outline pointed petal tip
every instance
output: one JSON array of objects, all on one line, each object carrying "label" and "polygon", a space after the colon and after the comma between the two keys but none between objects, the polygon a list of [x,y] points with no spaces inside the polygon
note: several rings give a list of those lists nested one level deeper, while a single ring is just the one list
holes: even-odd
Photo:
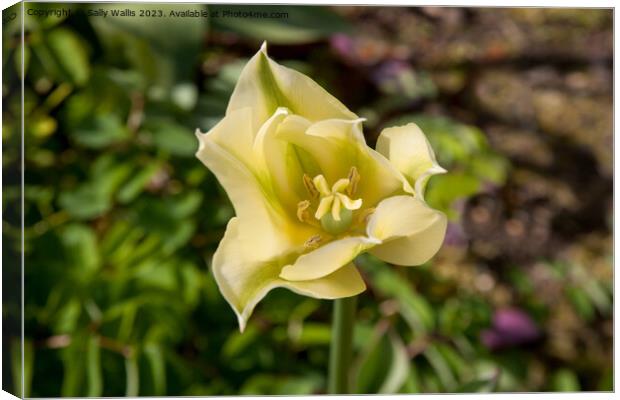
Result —
[{"label": "pointed petal tip", "polygon": [[199,154],[204,149],[205,145],[204,141],[203,140],[205,134],[206,136],[206,132],[203,132],[199,129],[201,128],[196,128],[195,133],[196,136],[198,140],[198,148],[195,154],[197,157]]},{"label": "pointed petal tip", "polygon": [[448,172],[449,171],[437,164],[427,171],[431,173],[432,174],[443,174]]},{"label": "pointed petal tip", "polygon": [[262,42],[260,49],[260,51],[264,53],[265,54],[267,54],[267,42],[266,40]]},{"label": "pointed petal tip", "polygon": [[238,321],[239,325],[239,331],[241,334],[244,333],[245,328],[246,326],[245,321],[243,321],[240,317]]}]

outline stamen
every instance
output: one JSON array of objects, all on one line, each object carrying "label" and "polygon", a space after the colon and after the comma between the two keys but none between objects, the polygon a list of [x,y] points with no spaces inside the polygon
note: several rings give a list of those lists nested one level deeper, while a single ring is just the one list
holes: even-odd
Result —
[{"label": "stamen", "polygon": [[308,210],[311,204],[309,200],[306,200],[299,202],[297,208],[297,215],[298,219],[302,222],[306,222],[310,220],[310,216]]},{"label": "stamen", "polygon": [[340,215],[340,204],[341,204],[339,196],[335,196],[333,199],[332,207],[331,212],[332,217],[335,221],[339,221],[341,220]]},{"label": "stamen", "polygon": [[315,199],[319,197],[319,192],[315,186],[311,177],[304,173],[303,178],[303,182],[309,194],[312,199]]},{"label": "stamen", "polygon": [[318,234],[311,237],[304,243],[304,247],[308,249],[313,249],[317,247],[321,243],[322,239],[322,237]]},{"label": "stamen", "polygon": [[317,175],[313,180],[313,182],[316,188],[317,188],[321,195],[325,196],[329,196],[331,193],[328,186],[327,182],[324,176],[322,175]]},{"label": "stamen", "polygon": [[372,207],[370,208],[365,209],[359,214],[358,219],[358,221],[365,223],[367,223],[371,215],[375,212],[376,208]]},{"label": "stamen", "polygon": [[347,188],[346,192],[348,196],[352,196],[356,193],[358,183],[360,179],[360,176],[356,167],[354,165],[350,170],[348,177],[349,182],[350,182],[348,187]]},{"label": "stamen", "polygon": [[330,195],[322,198],[315,214],[315,219],[319,220],[327,213],[332,205],[332,201],[334,200],[334,196]]}]

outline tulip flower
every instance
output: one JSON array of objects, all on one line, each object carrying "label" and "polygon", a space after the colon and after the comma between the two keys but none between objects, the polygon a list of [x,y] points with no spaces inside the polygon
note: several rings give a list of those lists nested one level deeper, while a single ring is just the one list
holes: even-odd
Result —
[{"label": "tulip flower", "polygon": [[380,133],[375,151],[366,145],[362,129],[362,120],[306,75],[278,64],[269,58],[264,44],[243,69],[228,105],[224,118],[207,133],[196,132],[199,142],[197,156],[217,178],[231,200],[236,216],[229,221],[225,234],[213,257],[211,268],[220,291],[236,313],[241,332],[258,302],[272,289],[282,286],[302,295],[325,299],[336,299],[354,296],[365,290],[365,284],[353,262],[357,255],[366,251],[389,263],[405,266],[420,265],[430,259],[441,246],[446,228],[445,214],[429,207],[424,200],[424,187],[431,175],[446,172],[438,165],[430,145],[422,131],[414,124],[388,128]]}]

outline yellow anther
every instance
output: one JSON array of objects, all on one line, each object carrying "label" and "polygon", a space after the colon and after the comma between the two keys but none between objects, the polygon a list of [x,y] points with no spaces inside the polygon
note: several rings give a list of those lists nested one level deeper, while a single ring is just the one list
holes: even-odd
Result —
[{"label": "yellow anther", "polygon": [[367,223],[371,215],[375,212],[376,208],[372,207],[373,208],[368,208],[361,211],[360,215],[358,217],[358,221],[365,223]]},{"label": "yellow anther", "polygon": [[311,237],[304,243],[304,247],[308,249],[313,249],[317,247],[318,247],[322,240],[322,237],[318,234]]},{"label": "yellow anther", "polygon": [[[358,210],[362,207],[363,199],[352,199],[351,196],[355,193],[357,182],[361,179],[356,167],[352,167],[347,178],[338,179],[330,188],[324,175],[320,174],[311,179],[308,175],[304,174],[303,179],[304,184],[312,199],[303,201],[298,204],[297,215],[300,221],[316,226],[320,224],[324,231],[333,234],[340,234],[346,231],[351,225],[353,218],[353,211]],[[316,207],[314,214],[314,219],[311,219],[309,209]],[[314,201],[318,199],[318,204]]]},{"label": "yellow anther", "polygon": [[305,200],[300,202],[299,201],[297,208],[297,218],[302,222],[306,222],[310,220],[309,210],[308,210],[311,204],[309,200]]},{"label": "yellow anther", "polygon": [[319,192],[315,186],[311,177],[304,173],[303,178],[303,183],[309,194],[312,199],[315,199],[319,197]]},{"label": "yellow anther", "polygon": [[356,167],[354,166],[350,169],[348,177],[349,183],[346,192],[348,196],[352,196],[356,193],[358,183],[360,179],[360,176]]}]

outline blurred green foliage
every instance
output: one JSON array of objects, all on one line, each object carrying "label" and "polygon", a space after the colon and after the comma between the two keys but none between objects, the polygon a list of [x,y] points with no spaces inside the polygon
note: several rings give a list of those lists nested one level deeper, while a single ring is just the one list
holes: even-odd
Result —
[{"label": "blurred green foliage", "polygon": [[[331,304],[278,289],[259,305],[244,334],[239,334],[234,314],[221,296],[207,266],[234,210],[212,174],[193,156],[197,148],[194,129],[208,130],[220,119],[244,63],[265,39],[278,61],[309,74],[339,98],[347,98],[349,86],[339,81],[337,55],[324,44],[335,34],[355,33],[359,23],[325,7],[113,4],[74,4],[26,3],[26,9],[49,10],[60,7],[74,11],[70,17],[26,17],[24,114],[25,118],[25,363],[27,396],[89,396],[287,394],[325,393]],[[361,295],[354,344],[356,357],[352,369],[355,393],[470,392],[548,390],[611,389],[611,366],[592,358],[586,366],[539,354],[540,341],[525,350],[515,346],[496,352],[482,342],[480,333],[492,326],[496,304],[487,290],[478,290],[490,273],[464,254],[464,244],[448,244],[437,260],[415,269],[395,268],[366,255],[359,262],[370,289]],[[436,101],[441,93],[428,71],[408,69],[394,80],[363,80],[353,91],[365,94],[351,102],[353,110],[367,117],[369,131],[414,121],[426,132],[439,160],[451,173],[433,178],[426,193],[428,203],[447,212],[454,226],[461,226],[466,199],[507,183],[512,163],[491,147],[482,129],[445,115],[425,113],[415,103]],[[577,313],[581,326],[610,317],[612,300],[605,259],[602,275],[591,274],[578,263],[542,259],[537,271],[561,289],[556,301]],[[19,176],[20,59],[18,18],[4,25],[3,137],[4,173],[8,178]],[[288,12],[288,18],[270,19],[132,18],[90,17],[77,11],[123,9],[148,9]],[[546,327],[557,308],[541,300],[531,275],[511,263],[496,277],[515,294],[515,303],[529,311],[538,327]],[[19,260],[19,180],[5,179],[3,202],[3,239],[6,259]],[[13,340],[5,356],[13,368],[5,368],[5,383],[19,376],[19,344]],[[5,303],[5,317],[19,312]]]}]

